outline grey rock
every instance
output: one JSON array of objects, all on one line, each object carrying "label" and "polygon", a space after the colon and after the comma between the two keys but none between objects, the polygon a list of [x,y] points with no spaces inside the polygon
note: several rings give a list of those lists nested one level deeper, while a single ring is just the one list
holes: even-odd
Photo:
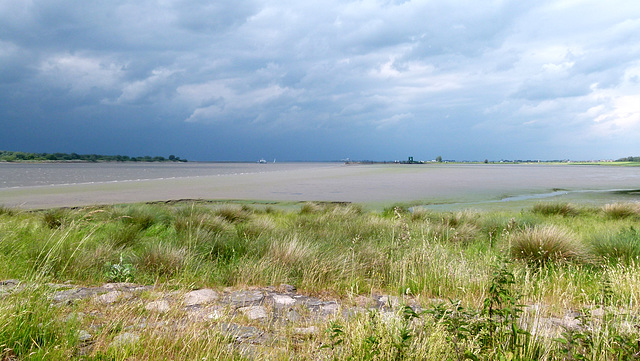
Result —
[{"label": "grey rock", "polygon": [[121,348],[133,345],[139,341],[140,337],[138,334],[130,332],[125,332],[113,338],[115,339],[110,343],[109,348]]},{"label": "grey rock", "polygon": [[170,311],[171,307],[168,301],[166,300],[160,300],[156,301],[152,301],[145,305],[145,309],[148,311],[163,313]]},{"label": "grey rock", "polygon": [[326,302],[320,306],[320,310],[323,315],[331,315],[337,313],[339,309],[339,305],[335,302]]},{"label": "grey rock", "polygon": [[240,342],[261,343],[262,341],[263,332],[258,329],[258,328],[250,326],[244,326],[233,323],[222,323],[218,325],[218,326],[222,332],[233,338],[235,342]]},{"label": "grey rock", "polygon": [[94,337],[88,331],[84,330],[78,330],[77,335],[79,341],[83,343],[89,342]]},{"label": "grey rock", "polygon": [[121,300],[129,299],[133,297],[133,296],[130,292],[116,291],[111,291],[107,293],[97,296],[96,295],[96,300],[98,303],[107,304],[113,304]]},{"label": "grey rock", "polygon": [[317,332],[317,328],[314,326],[309,326],[311,327],[307,327],[301,328],[302,327],[294,328],[293,330],[294,334],[303,335],[309,335],[316,334]]},{"label": "grey rock", "polygon": [[379,302],[380,307],[389,308],[395,308],[399,307],[400,303],[399,298],[396,296],[382,295],[384,296],[379,297],[377,301]]},{"label": "grey rock", "polygon": [[55,292],[51,297],[52,300],[56,302],[71,302],[80,300],[92,297],[96,295],[101,292],[104,292],[104,290],[100,288],[93,288],[73,287],[73,288]]},{"label": "grey rock", "polygon": [[200,289],[189,292],[184,295],[184,306],[192,306],[205,304],[210,303],[215,301],[219,299],[217,292],[211,289]]},{"label": "grey rock", "polygon": [[277,308],[278,307],[289,306],[295,304],[297,300],[287,295],[286,295],[275,294],[271,296]]},{"label": "grey rock", "polygon": [[295,293],[296,291],[296,287],[291,285],[286,284],[282,284],[278,287],[282,290],[287,293]]},{"label": "grey rock", "polygon": [[250,306],[246,307],[243,307],[238,309],[239,312],[243,314],[250,320],[266,319],[268,316],[266,308],[262,306]]},{"label": "grey rock", "polygon": [[288,321],[296,323],[301,321],[304,318],[295,310],[290,310],[286,313],[285,317]]},{"label": "grey rock", "polygon": [[252,305],[256,305],[264,300],[264,294],[260,291],[239,291],[232,293],[229,297],[229,302],[237,307],[244,307]]}]

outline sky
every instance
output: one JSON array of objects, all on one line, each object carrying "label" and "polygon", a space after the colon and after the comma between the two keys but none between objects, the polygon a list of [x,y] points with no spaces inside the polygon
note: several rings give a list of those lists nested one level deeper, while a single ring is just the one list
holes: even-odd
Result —
[{"label": "sky", "polygon": [[191,160],[251,160],[264,159],[320,161],[349,158],[355,160],[430,160],[439,157],[456,160],[547,159],[613,159],[640,154],[640,2],[635,0],[557,0],[553,1],[491,0],[364,0],[360,1],[222,0],[0,0],[0,149],[14,151],[177,156]]}]

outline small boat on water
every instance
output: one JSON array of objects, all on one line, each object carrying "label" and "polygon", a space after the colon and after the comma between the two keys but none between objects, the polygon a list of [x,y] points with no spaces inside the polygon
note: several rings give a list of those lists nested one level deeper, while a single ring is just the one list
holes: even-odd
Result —
[{"label": "small boat on water", "polygon": [[257,162],[261,164],[265,164],[268,162],[264,159],[261,159]]}]

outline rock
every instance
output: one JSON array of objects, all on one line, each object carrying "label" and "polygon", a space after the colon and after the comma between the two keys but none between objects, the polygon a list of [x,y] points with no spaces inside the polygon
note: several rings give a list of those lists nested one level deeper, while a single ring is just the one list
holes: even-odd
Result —
[{"label": "rock", "polygon": [[600,318],[604,317],[605,313],[605,310],[601,307],[598,308],[591,311],[591,316]]},{"label": "rock", "polygon": [[317,333],[317,328],[314,326],[309,326],[311,327],[299,328],[294,328],[293,330],[294,334],[301,335],[311,335]]},{"label": "rock", "polygon": [[159,301],[154,301],[147,304],[145,307],[146,310],[149,311],[161,313],[165,313],[169,311],[171,308],[169,302],[165,300],[157,300]]},{"label": "rock", "polygon": [[296,291],[296,287],[291,285],[286,284],[282,284],[278,287],[284,292],[289,293],[295,293]]},{"label": "rock", "polygon": [[384,295],[380,297],[379,296],[378,301],[381,307],[390,308],[395,308],[399,307],[400,303],[399,298],[395,296]]},{"label": "rock", "polygon": [[237,307],[244,307],[252,305],[259,304],[264,298],[264,294],[260,291],[238,291],[231,294],[229,298],[230,303]]},{"label": "rock", "polygon": [[214,310],[206,316],[206,318],[212,320],[216,320],[220,319],[223,315],[224,314],[220,311],[218,310]]},{"label": "rock", "polygon": [[51,297],[52,300],[56,302],[71,302],[84,299],[95,296],[97,294],[103,291],[103,289],[97,288],[89,288],[75,287],[73,288],[55,292]]},{"label": "rock", "polygon": [[334,314],[338,312],[339,306],[336,302],[328,302],[320,306],[321,313],[324,315],[329,315]]},{"label": "rock", "polygon": [[184,305],[188,307],[210,303],[218,300],[218,296],[217,292],[211,289],[201,289],[189,292],[184,295]]},{"label": "rock", "polygon": [[268,317],[268,315],[265,307],[261,306],[250,306],[246,307],[243,307],[238,309],[238,311],[245,315],[249,320],[253,320],[264,319]]},{"label": "rock", "polygon": [[111,304],[115,303],[119,300],[123,299],[127,299],[133,297],[130,293],[126,293],[121,291],[112,291],[105,294],[100,295],[96,297],[96,301],[103,304]]},{"label": "rock", "polygon": [[109,290],[113,289],[117,290],[126,289],[137,288],[140,286],[133,283],[123,282],[120,282],[116,283],[107,283],[102,286],[102,288]]},{"label": "rock", "polygon": [[5,287],[13,287],[17,286],[20,282],[19,280],[15,279],[6,279],[8,280],[4,280],[0,281],[0,286]]},{"label": "rock", "polygon": [[287,295],[283,295],[275,294],[271,296],[273,299],[276,306],[288,306],[292,305],[296,303],[295,299]]},{"label": "rock", "polygon": [[93,337],[90,333],[85,330],[78,330],[77,333],[78,341],[82,342],[80,343],[85,343],[91,340]]},{"label": "rock", "polygon": [[286,316],[285,316],[288,321],[296,323],[297,322],[301,321],[303,318],[296,310],[291,310],[287,312]]},{"label": "rock", "polygon": [[235,342],[244,342],[261,343],[261,337],[263,336],[263,332],[258,329],[259,328],[248,326],[244,326],[233,323],[220,323],[219,327],[222,332],[233,338]]},{"label": "rock", "polygon": [[110,343],[109,348],[122,348],[133,345],[139,341],[140,337],[138,334],[130,332],[125,332],[113,338],[115,339]]}]

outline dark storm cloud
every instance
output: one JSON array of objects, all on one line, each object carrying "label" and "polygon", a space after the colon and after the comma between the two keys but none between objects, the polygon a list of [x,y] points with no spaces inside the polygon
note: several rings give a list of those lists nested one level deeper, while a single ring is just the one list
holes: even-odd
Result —
[{"label": "dark storm cloud", "polygon": [[[259,0],[245,1],[98,1],[0,0],[0,98],[0,121],[7,131],[0,136],[0,146],[19,150],[129,153],[161,148],[154,139],[171,145],[171,152],[198,159],[250,159],[264,157],[307,159],[372,158],[404,158],[407,152],[426,160],[447,151],[447,158],[502,158],[506,154],[519,154],[523,158],[615,157],[639,152],[630,148],[640,133],[640,11],[640,5],[626,1],[575,0],[530,2],[496,0],[480,3],[472,1],[332,1],[312,2]],[[27,127],[59,130],[37,136]],[[102,137],[90,133],[95,130],[104,133]]]}]

